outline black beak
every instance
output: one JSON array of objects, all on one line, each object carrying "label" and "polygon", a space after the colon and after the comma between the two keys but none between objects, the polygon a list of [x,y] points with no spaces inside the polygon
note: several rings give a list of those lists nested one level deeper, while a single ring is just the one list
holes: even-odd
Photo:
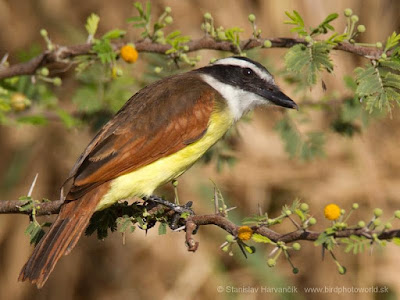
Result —
[{"label": "black beak", "polygon": [[259,95],[263,97],[271,102],[276,105],[279,106],[298,110],[298,107],[296,103],[286,95],[282,92],[277,87],[273,86],[274,87],[269,87],[260,91]]}]

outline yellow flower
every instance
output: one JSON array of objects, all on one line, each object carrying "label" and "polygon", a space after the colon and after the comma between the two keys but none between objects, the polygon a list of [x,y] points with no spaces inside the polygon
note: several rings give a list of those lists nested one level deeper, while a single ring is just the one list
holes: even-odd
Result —
[{"label": "yellow flower", "polygon": [[114,65],[114,67],[112,67],[111,74],[112,78],[116,78],[117,76],[117,69]]},{"label": "yellow flower", "polygon": [[326,206],[325,205],[324,213],[325,217],[329,220],[335,220],[339,218],[341,214],[341,210],[339,206],[335,204],[330,204]]},{"label": "yellow flower", "polygon": [[243,241],[245,241],[251,239],[252,233],[253,235],[253,230],[248,226],[241,226],[238,231],[238,238]]},{"label": "yellow flower", "polygon": [[24,94],[17,92],[11,96],[10,103],[12,108],[16,111],[22,111],[26,109],[31,105],[31,102]]},{"label": "yellow flower", "polygon": [[131,45],[128,44],[128,45],[123,46],[120,50],[121,57],[127,62],[129,63],[133,63],[137,61],[138,57],[138,53],[136,49]]}]

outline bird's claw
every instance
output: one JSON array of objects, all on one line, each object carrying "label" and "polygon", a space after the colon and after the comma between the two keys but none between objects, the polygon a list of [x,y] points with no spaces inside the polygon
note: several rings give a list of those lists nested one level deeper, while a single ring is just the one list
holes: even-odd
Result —
[{"label": "bird's claw", "polygon": [[154,195],[150,195],[152,196],[142,198],[147,202],[158,204],[160,204],[167,207],[173,211],[174,212],[170,219],[169,225],[172,230],[179,228],[182,224],[181,225],[182,214],[186,213],[190,215],[191,215],[195,214],[191,208],[193,203],[194,202],[190,201],[183,205],[179,205],[165,200],[160,197]]}]

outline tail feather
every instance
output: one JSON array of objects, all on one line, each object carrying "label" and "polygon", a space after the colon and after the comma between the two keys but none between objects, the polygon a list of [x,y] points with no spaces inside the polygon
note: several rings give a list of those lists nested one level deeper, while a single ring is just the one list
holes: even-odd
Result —
[{"label": "tail feather", "polygon": [[65,251],[64,255],[66,255],[70,254],[70,253],[77,243],[80,237],[86,228],[89,224],[90,218],[89,219],[81,218],[81,221],[75,226],[79,227],[78,232],[79,230],[79,234],[73,236],[68,245]]},{"label": "tail feather", "polygon": [[63,254],[68,255],[76,244],[88,224],[90,219],[102,197],[108,191],[108,184],[104,184],[92,190],[79,199],[67,202],[63,205],[57,218],[49,230],[36,247],[34,251],[29,259],[22,269],[18,279],[20,281],[28,280],[35,283],[39,289],[44,285],[56,264]]}]

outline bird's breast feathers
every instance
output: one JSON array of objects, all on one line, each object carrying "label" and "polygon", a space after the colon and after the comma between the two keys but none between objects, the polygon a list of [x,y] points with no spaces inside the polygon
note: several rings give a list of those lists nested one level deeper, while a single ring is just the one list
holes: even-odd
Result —
[{"label": "bird's breast feathers", "polygon": [[212,146],[224,135],[234,122],[234,118],[227,105],[217,105],[210,117],[209,123],[206,132],[204,136],[175,153],[159,159],[147,165],[127,174],[121,176],[115,179],[111,183],[111,187],[107,194],[102,198],[96,210],[101,210],[108,207],[119,200],[135,196],[139,197],[149,195],[151,195],[156,188],[180,176],[189,168]]}]

